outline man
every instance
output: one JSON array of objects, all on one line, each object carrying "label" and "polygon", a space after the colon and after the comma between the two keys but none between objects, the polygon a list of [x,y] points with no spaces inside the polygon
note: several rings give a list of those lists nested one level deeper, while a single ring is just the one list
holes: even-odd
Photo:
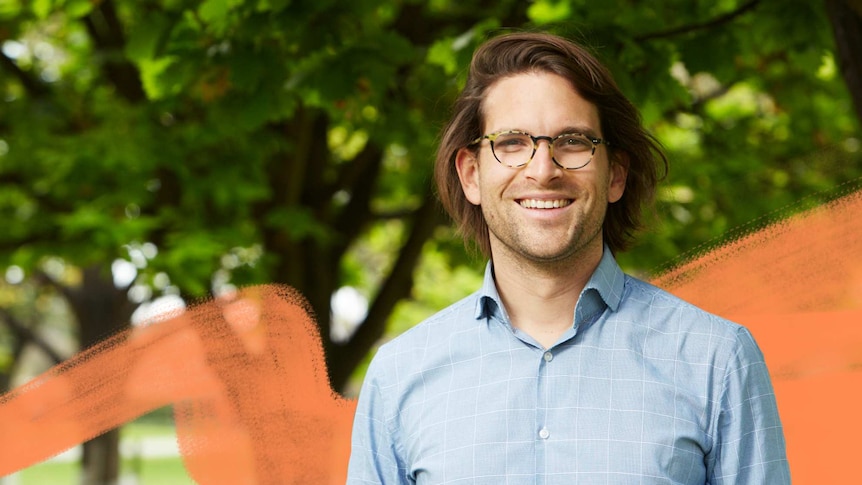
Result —
[{"label": "man", "polygon": [[444,132],[435,167],[440,200],[462,230],[490,258],[482,288],[381,347],[368,369],[355,417],[348,483],[486,484],[661,483],[686,484],[789,483],[789,472],[774,394],[761,353],[746,329],[696,308],[648,284],[622,273],[612,254],[625,249],[638,225],[642,206],[651,200],[664,158],[656,142],[643,130],[637,111],[618,90],[608,71],[580,46],[548,34],[518,33],[494,38],[478,49],[452,119]]}]

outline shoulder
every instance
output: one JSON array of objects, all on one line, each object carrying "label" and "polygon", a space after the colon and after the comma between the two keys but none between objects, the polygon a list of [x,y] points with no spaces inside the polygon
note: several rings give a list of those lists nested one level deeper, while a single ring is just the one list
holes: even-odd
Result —
[{"label": "shoulder", "polygon": [[640,329],[644,344],[644,355],[657,356],[674,363],[674,372],[685,376],[681,385],[691,387],[692,392],[700,393],[704,388],[708,389],[711,434],[715,437],[719,411],[724,408],[738,406],[741,396],[752,395],[767,395],[771,394],[769,377],[763,355],[750,331],[742,325],[704,310],[656,286],[627,275],[624,292],[618,312],[625,321]]},{"label": "shoulder", "polygon": [[725,318],[709,312],[658,287],[630,275],[626,275],[623,297],[621,303],[621,307],[625,307],[630,311],[647,313],[651,324],[691,331],[706,332],[713,336],[735,340],[741,335],[749,334],[747,329],[741,325]]},{"label": "shoulder", "polygon": [[728,372],[734,367],[763,362],[763,356],[750,331],[744,326],[703,309],[645,281],[626,275],[625,287],[618,312],[622,318],[643,329],[647,335],[656,336],[653,342],[660,341],[680,355],[686,355],[694,362],[708,362],[711,369],[720,374]]}]

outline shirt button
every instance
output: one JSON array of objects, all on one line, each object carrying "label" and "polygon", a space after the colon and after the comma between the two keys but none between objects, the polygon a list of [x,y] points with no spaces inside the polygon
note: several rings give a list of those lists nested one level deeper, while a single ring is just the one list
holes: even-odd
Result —
[{"label": "shirt button", "polygon": [[552,352],[548,351],[544,353],[543,357],[546,362],[550,362],[553,358],[553,356]]},{"label": "shirt button", "polygon": [[539,437],[542,439],[548,439],[550,435],[548,429],[543,427],[539,432]]}]

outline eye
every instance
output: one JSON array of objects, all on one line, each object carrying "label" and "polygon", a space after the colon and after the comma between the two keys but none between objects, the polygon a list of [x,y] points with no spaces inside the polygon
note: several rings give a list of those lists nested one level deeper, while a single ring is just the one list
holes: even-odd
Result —
[{"label": "eye", "polygon": [[555,150],[570,151],[578,152],[579,151],[592,150],[593,144],[586,136],[578,134],[565,134],[558,137],[555,141],[554,146]]},{"label": "eye", "polygon": [[509,133],[500,135],[494,140],[494,145],[496,149],[508,152],[514,152],[524,150],[532,150],[532,141],[530,137],[523,134]]}]

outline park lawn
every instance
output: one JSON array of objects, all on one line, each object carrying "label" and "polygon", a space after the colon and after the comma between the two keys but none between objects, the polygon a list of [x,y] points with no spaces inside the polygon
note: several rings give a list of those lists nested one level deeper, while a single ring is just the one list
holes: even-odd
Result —
[{"label": "park lawn", "polygon": [[[174,457],[156,457],[145,459],[138,457],[126,457],[121,460],[121,485],[194,485],[194,481],[188,477],[180,456]],[[17,485],[78,485],[80,465],[78,458],[70,461],[47,461],[19,471],[16,478],[6,483]],[[121,431],[122,441],[130,440],[135,441],[147,438],[166,438],[176,436],[172,422],[164,417],[164,412],[162,416],[156,415],[146,416],[124,426]]]},{"label": "park lawn", "polygon": [[[145,460],[135,460],[123,459],[122,464],[120,485],[126,484],[145,485],[195,485],[194,481],[188,477],[180,457],[174,458],[156,458]],[[47,462],[19,471],[17,482],[10,482],[20,485],[79,485],[80,463],[76,460],[71,462]]]}]

